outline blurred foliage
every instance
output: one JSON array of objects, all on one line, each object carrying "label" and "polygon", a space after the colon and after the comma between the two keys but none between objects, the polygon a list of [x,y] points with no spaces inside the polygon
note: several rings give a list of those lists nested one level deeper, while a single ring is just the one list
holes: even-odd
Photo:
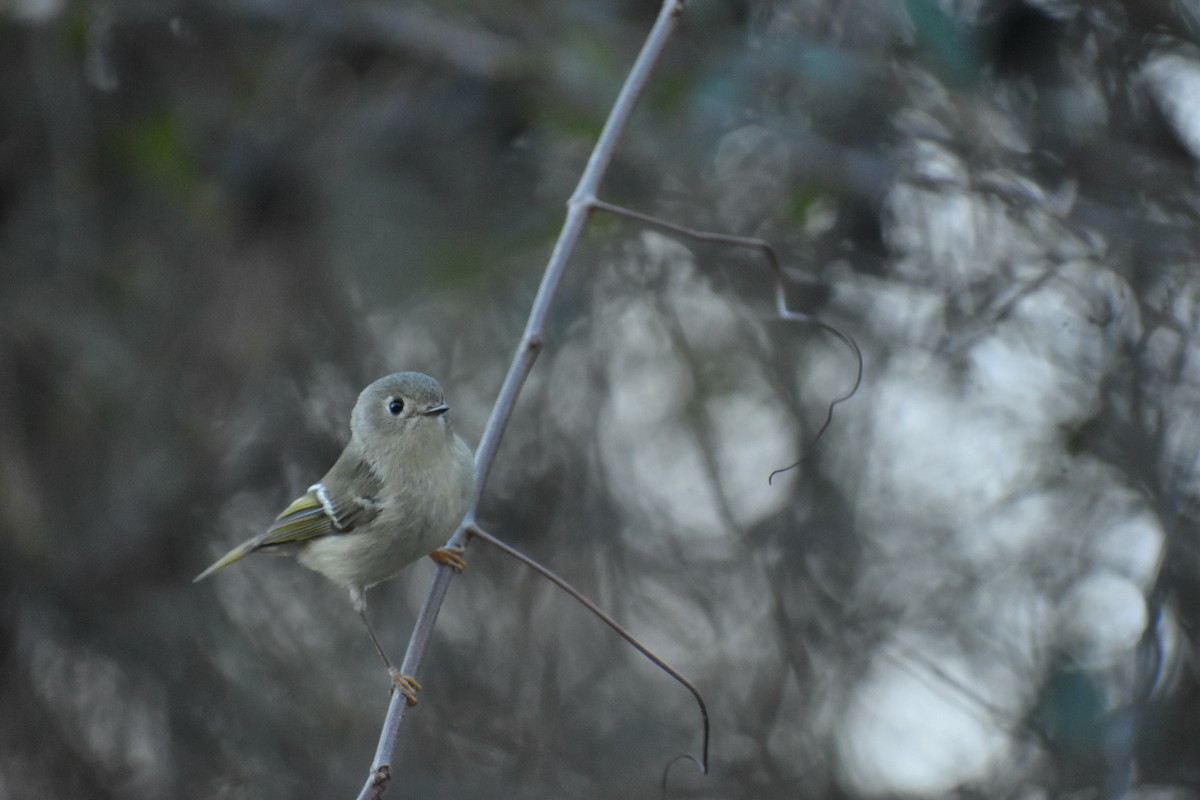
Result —
[{"label": "blurred foliage", "polygon": [[[695,1],[652,80],[603,190],[605,198],[694,227],[768,238],[784,257],[792,305],[835,321],[863,344],[867,382],[816,447],[807,444],[855,368],[845,348],[817,330],[773,320],[770,277],[755,253],[673,240],[598,216],[558,295],[543,355],[521,400],[483,504],[484,525],[569,578],[702,686],[714,716],[713,774],[672,771],[672,794],[693,797],[1197,797],[1196,675],[1198,466],[1197,275],[1197,10],[1173,0]],[[7,0],[0,16],[0,797],[350,797],[364,779],[386,702],[387,679],[341,591],[284,559],[253,559],[198,587],[189,581],[219,551],[260,529],[337,456],[357,389],[389,370],[423,369],[446,384],[456,426],[475,443],[509,362],[568,197],[657,6],[647,2],[290,3],[272,0],[164,3]],[[395,795],[534,798],[651,795],[666,760],[699,744],[692,701],[535,576],[479,545],[450,591],[393,770]],[[371,594],[376,628],[399,653],[433,568],[421,563]],[[806,462],[769,488],[765,477],[801,454]]]}]

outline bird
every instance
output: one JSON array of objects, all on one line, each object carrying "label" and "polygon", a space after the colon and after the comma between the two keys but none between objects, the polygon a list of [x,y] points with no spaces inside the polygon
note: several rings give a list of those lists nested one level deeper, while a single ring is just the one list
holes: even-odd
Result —
[{"label": "bird", "polygon": [[350,417],[350,440],[330,471],[290,503],[266,530],[235,547],[194,578],[195,583],[254,552],[267,551],[293,555],[300,564],[349,589],[351,602],[364,624],[374,646],[387,667],[394,688],[399,689],[411,706],[421,685],[395,668],[380,643],[367,616],[366,589],[395,576],[405,567],[426,555],[460,572],[465,566],[461,547],[442,547],[463,520],[474,491],[474,459],[470,448],[452,428],[442,386],[434,378],[419,372],[398,372],[376,380],[361,391]]}]

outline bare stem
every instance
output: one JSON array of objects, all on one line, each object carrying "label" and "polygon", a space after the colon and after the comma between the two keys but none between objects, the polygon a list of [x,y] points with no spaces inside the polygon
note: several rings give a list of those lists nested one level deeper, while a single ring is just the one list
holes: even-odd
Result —
[{"label": "bare stem", "polygon": [[659,15],[617,98],[578,184],[567,204],[566,220],[551,254],[531,310],[523,336],[493,408],[476,453],[476,493],[468,519],[472,517],[480,495],[485,484],[520,391],[542,347],[542,333],[553,299],[570,257],[574,251],[596,200],[596,196],[619,139],[681,12],[684,5],[678,0],[665,0]]},{"label": "bare stem", "polygon": [[[477,506],[520,392],[541,350],[544,325],[567,264],[576,247],[617,144],[683,9],[682,0],[664,0],[659,14],[617,98],[576,188],[567,204],[566,219],[543,275],[525,330],[481,438],[475,457],[476,473],[475,493],[463,523],[450,540],[450,544],[465,547],[467,543],[467,528],[474,525]],[[398,691],[391,699],[367,781],[359,795],[360,800],[381,797],[391,777],[391,764],[400,725],[408,705]],[[439,569],[419,614],[401,668],[404,674],[415,677],[426,651],[437,616],[454,572],[449,566]]]},{"label": "bare stem", "polygon": [[[637,221],[647,226],[680,236],[704,242],[755,249],[763,254],[775,278],[776,311],[781,319],[815,325],[833,334],[850,349],[856,360],[856,376],[851,388],[845,393],[835,398],[828,404],[825,418],[809,446],[815,445],[831,424],[834,410],[837,405],[851,398],[860,389],[863,373],[863,356],[856,341],[841,330],[815,316],[792,310],[788,307],[784,275],[781,262],[773,247],[763,239],[698,230],[637,211],[595,199],[591,204],[594,209]],[[803,457],[787,467],[774,470],[768,478],[769,484],[775,475],[788,471],[802,463]]]},{"label": "bare stem", "polygon": [[603,610],[553,571],[474,524],[466,529],[469,536],[478,537],[517,560],[523,563],[567,593],[601,620],[635,649],[689,691],[698,704],[703,724],[701,756],[697,762],[702,772],[707,774],[710,727],[709,715],[705,701],[696,686],[664,660],[648,648]]}]

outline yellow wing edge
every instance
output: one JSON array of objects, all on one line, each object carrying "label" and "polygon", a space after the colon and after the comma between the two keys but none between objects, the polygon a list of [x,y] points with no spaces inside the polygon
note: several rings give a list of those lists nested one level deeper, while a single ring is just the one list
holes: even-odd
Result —
[{"label": "yellow wing edge", "polygon": [[194,578],[192,582],[197,583],[210,575],[220,569],[239,560],[255,549],[258,543],[258,539],[256,538],[237,546]]},{"label": "yellow wing edge", "polygon": [[[293,539],[285,535],[291,526],[283,526],[273,525],[268,531],[237,546],[194,578],[192,582],[197,583],[222,568],[236,562],[255,550],[267,544],[274,544],[294,540],[301,540],[311,537],[302,535]],[[295,499],[276,519],[277,523],[287,517],[304,512],[319,510],[323,513],[324,509],[318,497],[311,491]],[[300,530],[306,529],[301,525]]]}]

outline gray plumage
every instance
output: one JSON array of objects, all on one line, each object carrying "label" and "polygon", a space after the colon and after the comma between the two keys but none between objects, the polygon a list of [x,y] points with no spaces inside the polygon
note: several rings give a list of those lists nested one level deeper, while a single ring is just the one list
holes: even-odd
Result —
[{"label": "gray plumage", "polygon": [[404,567],[444,545],[466,512],[473,489],[473,459],[470,449],[452,430],[440,383],[419,372],[401,372],[381,378],[362,391],[351,415],[351,440],[328,474],[288,506],[265,532],[239,545],[198,576],[196,581],[256,550],[271,548],[293,553],[301,564],[357,591],[393,577]]}]

